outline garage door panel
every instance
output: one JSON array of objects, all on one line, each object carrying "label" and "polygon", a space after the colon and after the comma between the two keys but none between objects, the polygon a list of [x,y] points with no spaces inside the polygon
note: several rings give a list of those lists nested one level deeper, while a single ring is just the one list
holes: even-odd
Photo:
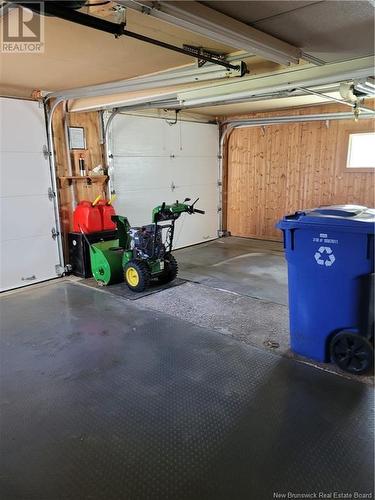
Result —
[{"label": "garage door panel", "polygon": [[[54,225],[54,218],[51,209],[51,203],[46,194],[42,196],[14,197],[6,197],[0,199],[1,220],[1,233],[0,240],[3,241],[13,239],[45,235],[51,234],[51,230]],[[30,218],[30,214],[32,214],[32,224]]]},{"label": "garage door panel", "polygon": [[35,102],[25,101],[14,99],[8,99],[2,98],[0,102],[1,119],[0,124],[0,146],[2,151],[29,152],[42,152],[43,148],[46,142],[44,115],[43,109],[39,108],[39,104]]},{"label": "garage door panel", "polygon": [[112,132],[112,141],[114,158],[113,163],[114,174],[112,180],[117,196],[115,207],[119,214],[127,216],[131,225],[136,226],[150,223],[152,209],[163,202],[169,204],[178,200],[182,202],[186,196],[192,199],[200,198],[198,206],[207,212],[204,216],[197,215],[193,216],[183,215],[176,223],[176,248],[206,241],[217,237],[218,223],[218,160],[217,156],[218,142],[218,127],[211,125],[183,122],[170,126],[163,120],[141,117],[132,117],[121,115],[115,118],[115,125]]},{"label": "garage door panel", "polygon": [[189,185],[191,186],[181,187],[177,188],[174,193],[174,197],[180,201],[182,201],[187,195],[193,203],[198,197],[199,199],[195,207],[207,211],[213,211],[217,212],[218,204],[218,200],[215,191],[215,185]]},{"label": "garage door panel", "polygon": [[126,190],[139,189],[143,190],[159,188],[169,188],[173,185],[179,187],[183,186],[217,184],[218,169],[217,168],[217,158],[211,158],[160,158],[140,157],[126,158],[115,158],[114,166],[116,181],[116,190],[118,194]]},{"label": "garage door panel", "polygon": [[[56,244],[50,236],[39,236],[35,239],[30,237],[0,242],[0,256],[1,268],[0,289],[5,290],[30,284],[46,280],[51,278],[51,270],[54,270],[56,263]],[[44,263],[43,267],[38,264],[41,259]]]},{"label": "garage door panel", "polygon": [[[153,119],[146,119],[142,117],[132,116],[126,116],[118,115],[113,121],[111,134],[112,152],[117,155],[137,155],[141,154],[144,156],[156,156],[160,155],[164,156],[169,155],[166,144],[166,134],[167,130],[162,121]],[[163,125],[155,126],[156,123],[160,123]]]},{"label": "garage door panel", "polygon": [[179,187],[181,186],[217,184],[218,176],[218,164],[216,158],[204,158],[199,157],[195,158],[175,158],[173,164],[172,176],[174,184]]},{"label": "garage door panel", "polygon": [[198,215],[190,216],[187,214],[182,215],[180,219],[177,220],[175,230],[174,249],[176,249],[191,245],[191,235],[194,233],[195,243],[199,243],[217,238],[217,214],[207,213],[204,215]]},{"label": "garage door panel", "polygon": [[159,205],[164,201],[168,202],[174,200],[173,196],[171,197],[170,189],[162,189],[157,188],[153,189],[148,189],[146,193],[141,190],[123,191],[118,197],[114,203],[115,209],[118,214],[126,216],[132,226],[139,226],[149,224],[152,222],[151,217],[153,208]]},{"label": "garage door panel", "polygon": [[5,98],[0,98],[1,121],[0,126],[0,166],[0,222],[1,226],[0,239],[0,289],[5,290],[56,277],[56,265],[59,261],[57,241],[52,238],[51,231],[55,224],[54,207],[48,196],[48,191],[51,186],[49,164],[42,154],[43,146],[47,143],[44,112],[37,102]]},{"label": "garage door panel", "polygon": [[0,152],[1,172],[1,179],[0,196],[25,196],[43,194],[48,194],[41,192],[49,185],[50,179],[49,166],[48,162],[40,152],[36,153]]},{"label": "garage door panel", "polygon": [[199,198],[196,208],[206,211],[204,215],[200,214],[183,214],[178,220],[176,224],[176,239],[174,247],[179,248],[193,243],[190,242],[194,241],[194,244],[212,239],[217,238],[218,222],[217,199],[215,185],[210,186],[200,186],[195,185],[187,188],[177,188],[174,193],[176,198],[181,201],[187,196],[191,197],[192,202]]},{"label": "garage door panel", "polygon": [[188,156],[193,157],[213,157],[217,159],[219,142],[218,141],[218,127],[215,125],[204,124],[191,122],[180,122],[173,126],[169,126],[168,135],[168,143],[172,152],[176,155],[184,157]]},{"label": "garage door panel", "polygon": [[114,163],[116,190],[118,195],[125,190],[135,190],[140,189],[145,190],[149,189],[165,188],[171,186],[172,176],[172,163],[170,158],[130,157],[116,157]]}]

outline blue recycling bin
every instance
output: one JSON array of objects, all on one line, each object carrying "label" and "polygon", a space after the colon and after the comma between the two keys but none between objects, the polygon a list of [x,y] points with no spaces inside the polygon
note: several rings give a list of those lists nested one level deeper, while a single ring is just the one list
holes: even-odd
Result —
[{"label": "blue recycling bin", "polygon": [[[323,207],[299,212],[284,217],[276,226],[283,231],[285,252],[288,265],[288,276],[291,348],[295,353],[322,362],[328,362],[332,354],[330,348],[333,339],[338,333],[337,358],[343,361],[341,368],[360,373],[365,370],[363,362],[359,357],[348,361],[351,354],[355,357],[365,341],[365,350],[371,350],[367,355],[367,370],[372,354],[370,332],[372,326],[369,312],[371,299],[371,276],[374,271],[374,234],[375,210],[353,205]],[[344,332],[344,341],[340,332]],[[353,365],[346,366],[346,362]]]}]

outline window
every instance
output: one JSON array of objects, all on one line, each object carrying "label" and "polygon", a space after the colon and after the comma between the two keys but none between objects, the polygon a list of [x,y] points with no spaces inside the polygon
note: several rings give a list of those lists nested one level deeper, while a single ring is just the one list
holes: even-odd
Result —
[{"label": "window", "polygon": [[368,132],[366,133],[355,133],[349,134],[349,139],[347,161],[347,168],[352,169],[375,169],[375,132]]}]

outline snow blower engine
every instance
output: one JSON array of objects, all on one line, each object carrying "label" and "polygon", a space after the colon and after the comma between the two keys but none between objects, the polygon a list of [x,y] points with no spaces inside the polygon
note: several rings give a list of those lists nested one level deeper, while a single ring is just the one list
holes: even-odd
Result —
[{"label": "snow blower engine", "polygon": [[116,215],[111,218],[117,224],[118,240],[100,242],[90,245],[91,264],[93,276],[99,284],[106,285],[124,280],[129,288],[136,292],[143,292],[153,278],[162,284],[170,282],[177,276],[178,268],[176,260],[172,254],[172,249],[175,227],[175,221],[184,213],[192,214],[196,213],[204,214],[205,212],[194,207],[199,198],[189,205],[190,198],[186,198],[182,203],[177,202],[170,205],[163,203],[152,210],[152,224],[139,227],[131,227],[126,217]]}]

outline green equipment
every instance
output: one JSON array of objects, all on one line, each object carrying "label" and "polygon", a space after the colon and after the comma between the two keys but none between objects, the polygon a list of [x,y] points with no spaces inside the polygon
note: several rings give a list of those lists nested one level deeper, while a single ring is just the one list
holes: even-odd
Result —
[{"label": "green equipment", "polygon": [[172,249],[175,226],[175,221],[184,213],[193,214],[197,213],[204,214],[205,212],[195,208],[198,198],[191,205],[187,204],[191,200],[187,197],[182,203],[176,202],[170,205],[163,203],[152,210],[152,223],[141,227],[131,227],[126,217],[117,215],[111,217],[117,226],[118,239],[91,244],[90,248],[91,266],[93,275],[99,285],[107,285],[125,281],[128,287],[135,292],[144,291],[152,279],[157,279],[159,283],[168,283],[176,277],[178,272],[178,265],[172,253]]}]

